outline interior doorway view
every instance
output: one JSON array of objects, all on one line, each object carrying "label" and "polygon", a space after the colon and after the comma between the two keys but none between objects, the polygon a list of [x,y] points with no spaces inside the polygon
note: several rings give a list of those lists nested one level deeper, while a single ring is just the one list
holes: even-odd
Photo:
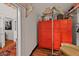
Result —
[{"label": "interior doorway view", "polygon": [[0,4],[0,56],[16,56],[17,52],[16,54],[16,48],[17,34],[17,9],[14,5],[6,3],[7,4],[4,3],[2,4]]}]

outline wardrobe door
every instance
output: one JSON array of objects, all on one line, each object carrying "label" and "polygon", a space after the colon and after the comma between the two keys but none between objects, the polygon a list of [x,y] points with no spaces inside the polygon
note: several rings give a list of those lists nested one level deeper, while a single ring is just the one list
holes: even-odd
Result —
[{"label": "wardrobe door", "polygon": [[53,49],[55,50],[59,50],[60,49],[61,39],[60,26],[60,20],[54,20],[53,25],[54,25],[53,27],[54,31],[53,29],[53,35],[54,41],[53,39],[54,43],[53,41],[54,44]]},{"label": "wardrobe door", "polygon": [[61,39],[63,43],[67,43],[68,36],[67,33],[68,35],[67,28],[67,20],[60,20],[60,24],[61,32]]},{"label": "wardrobe door", "polygon": [[69,20],[68,19],[64,20],[61,20],[60,25],[61,23],[61,32],[62,42],[65,43],[72,43],[72,24],[70,23],[73,23]]},{"label": "wardrobe door", "polygon": [[40,23],[39,21],[38,28],[38,44],[39,48],[47,48],[52,49],[52,21],[41,21]]}]

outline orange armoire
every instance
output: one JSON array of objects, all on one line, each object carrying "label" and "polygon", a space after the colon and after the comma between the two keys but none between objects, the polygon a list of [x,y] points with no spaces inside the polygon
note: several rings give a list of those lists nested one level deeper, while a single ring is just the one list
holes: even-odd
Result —
[{"label": "orange armoire", "polygon": [[[61,44],[63,41],[64,43],[70,43],[71,44],[72,43],[72,20],[71,19],[64,19],[64,20],[53,20],[52,22],[50,19],[49,21],[40,21],[38,22],[38,46],[39,48],[49,48],[49,49],[52,49],[53,48],[54,50],[59,50],[60,49]],[[52,41],[52,38],[53,38],[53,41]],[[52,33],[54,34],[52,35]],[[52,42],[54,43],[52,44]],[[53,25],[52,25],[53,24]],[[53,45],[53,46],[52,46]]]}]

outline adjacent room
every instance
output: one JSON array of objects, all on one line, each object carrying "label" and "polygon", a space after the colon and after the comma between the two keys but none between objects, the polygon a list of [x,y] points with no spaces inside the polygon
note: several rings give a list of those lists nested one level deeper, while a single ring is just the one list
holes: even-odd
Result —
[{"label": "adjacent room", "polygon": [[17,19],[17,8],[12,5],[4,3],[5,4],[0,4],[0,56],[16,56],[16,45],[17,33],[16,35],[17,31],[16,23]]}]

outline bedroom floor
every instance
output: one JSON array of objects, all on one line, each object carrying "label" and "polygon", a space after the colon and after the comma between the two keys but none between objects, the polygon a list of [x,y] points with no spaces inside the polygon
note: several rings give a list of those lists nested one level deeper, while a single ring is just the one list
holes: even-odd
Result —
[{"label": "bedroom floor", "polygon": [[[36,48],[33,52],[31,56],[52,56],[52,50],[46,49]],[[60,51],[54,51],[53,56],[63,56],[62,52]]]}]

